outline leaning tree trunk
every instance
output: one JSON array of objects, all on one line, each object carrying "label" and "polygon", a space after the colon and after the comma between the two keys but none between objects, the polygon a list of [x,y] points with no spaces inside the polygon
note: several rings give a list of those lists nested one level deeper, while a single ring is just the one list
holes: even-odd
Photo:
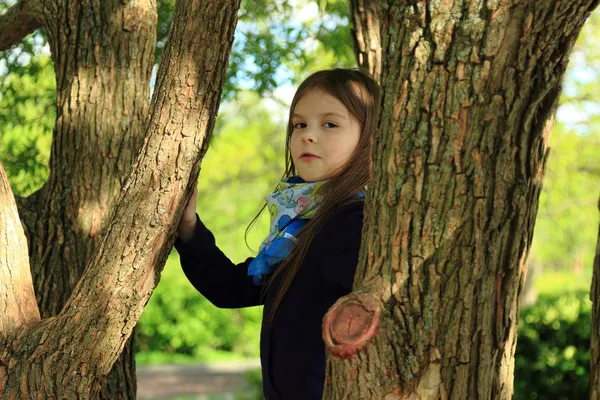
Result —
[{"label": "leaning tree trunk", "polygon": [[[0,395],[4,398],[94,398],[98,396],[100,385],[121,353],[158,279],[174,240],[176,228],[199,168],[216,116],[240,1],[224,0],[179,0],[176,6],[167,46],[163,55],[150,113],[146,105],[147,87],[137,86],[147,78],[153,57],[156,9],[152,3],[72,5],[43,3],[49,8],[42,15],[56,15],[60,18],[43,18],[57,69],[58,115],[52,151],[52,170],[50,180],[39,193],[23,202],[24,216],[32,241],[31,256],[35,286],[44,319],[40,320],[33,296],[32,284],[26,271],[27,260],[19,223],[0,224],[0,237],[4,238],[0,258],[0,278],[8,277],[10,284],[0,286]],[[0,184],[0,205],[11,207],[12,196],[4,179]],[[136,161],[134,155],[141,144],[141,120],[150,115],[142,148]],[[117,399],[125,388],[115,386],[106,396]],[[48,295],[46,291],[72,291],[70,297]],[[35,206],[45,210],[37,218],[33,212]],[[70,25],[64,31],[53,23]],[[132,170],[124,185],[121,177]],[[35,245],[35,240],[43,240],[45,247]],[[77,41],[68,38],[77,31]]]},{"label": "leaning tree trunk", "polygon": [[349,2],[353,25],[352,34],[354,45],[355,54],[359,68],[368,73],[377,81],[379,82],[381,75],[381,45],[379,20],[377,14],[377,5],[376,0],[350,0]]},{"label": "leaning tree trunk", "polygon": [[[591,359],[590,400],[600,400],[600,225],[593,268],[593,277],[590,294],[590,298],[593,306],[592,311],[591,344]],[[600,212],[600,199],[597,206]]]},{"label": "leaning tree trunk", "polygon": [[379,133],[374,142],[373,180],[367,197],[363,243],[353,293],[337,302],[325,317],[323,334],[328,350],[326,399],[511,399],[520,291],[522,287],[542,183],[550,133],[570,49],[598,0],[489,1],[485,0],[425,1],[388,0],[379,2],[382,49],[382,104]]},{"label": "leaning tree trunk", "polygon": [[[48,38],[56,76],[56,123],[53,135],[48,179],[43,188],[26,199],[19,199],[19,209],[27,236],[34,287],[42,319],[57,315],[65,304],[104,234],[119,195],[143,140],[144,123],[148,115],[150,78],[156,42],[157,11],[154,0],[83,2],[76,0],[59,0],[48,2],[22,1],[40,23]],[[134,353],[130,342],[103,387],[101,399],[134,399],[136,394]],[[15,23],[26,25],[24,13],[15,17]]]}]

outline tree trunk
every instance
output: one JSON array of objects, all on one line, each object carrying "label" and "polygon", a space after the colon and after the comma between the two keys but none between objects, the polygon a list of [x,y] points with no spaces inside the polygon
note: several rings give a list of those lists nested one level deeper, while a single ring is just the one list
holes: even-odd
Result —
[{"label": "tree trunk", "polygon": [[379,82],[381,75],[381,45],[379,20],[377,14],[377,5],[375,0],[351,0],[349,1],[353,25],[352,34],[357,62],[360,69],[370,74],[375,80]]},{"label": "tree trunk", "polygon": [[[592,302],[592,316],[591,339],[591,371],[590,382],[591,386],[590,395],[590,400],[600,400],[600,225],[599,230],[596,251],[593,268],[593,277],[590,294],[590,299]],[[600,212],[600,199],[597,206]]]},{"label": "tree trunk", "polygon": [[[29,253],[35,291],[42,318],[58,315],[81,276],[95,248],[102,239],[124,182],[142,143],[144,123],[148,115],[150,79],[156,41],[156,5],[154,0],[83,2],[71,0],[58,0],[42,4],[42,26],[47,35],[56,72],[57,93],[56,104],[57,115],[52,144],[48,180],[41,190],[19,204],[29,243]],[[136,393],[133,349],[127,349],[109,377],[100,397],[106,399],[134,399]]]},{"label": "tree trunk", "polygon": [[[152,107],[148,113],[148,85],[155,44],[156,9],[153,2],[121,2],[46,4],[43,26],[48,36],[57,74],[57,121],[52,149],[50,178],[41,191],[21,202],[22,218],[28,231],[34,285],[43,320],[36,322],[33,314],[14,323],[0,315],[0,327],[13,326],[0,335],[0,394],[5,397],[96,398],[101,384],[121,353],[158,279],[174,240],[175,230],[191,188],[188,183],[196,179],[216,115],[236,23],[239,1],[212,0],[179,0],[176,6],[168,42],[160,67]],[[133,354],[130,347],[122,356],[125,367],[113,370],[113,379],[103,387],[102,398],[135,398]],[[10,261],[0,265],[13,278],[22,270],[22,263]],[[7,248],[17,251],[15,234],[6,228],[1,234],[8,236]],[[7,291],[9,315],[14,315],[18,305]],[[150,117],[144,134],[144,123],[149,113]]]},{"label": "tree trunk", "polygon": [[379,133],[374,142],[373,182],[368,190],[362,248],[353,293],[339,300],[325,316],[323,337],[329,349],[325,397],[329,399],[511,399],[519,303],[548,150],[547,145],[570,51],[586,19],[597,4],[597,0],[492,2],[484,0],[436,2],[392,0],[380,1],[378,10],[382,32],[382,104]]}]

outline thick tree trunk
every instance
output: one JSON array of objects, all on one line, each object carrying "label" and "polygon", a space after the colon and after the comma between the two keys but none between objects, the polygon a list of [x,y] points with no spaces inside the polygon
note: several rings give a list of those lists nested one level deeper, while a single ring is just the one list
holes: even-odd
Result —
[{"label": "thick tree trunk", "polygon": [[522,287],[548,150],[547,146],[569,52],[585,21],[598,0],[492,2],[463,0],[444,2],[389,0],[378,3],[382,33],[382,108],[380,116],[381,134],[375,139],[373,179],[367,199],[364,235],[354,293],[338,301],[324,319],[324,337],[329,351],[326,399],[511,399],[519,296]]},{"label": "thick tree trunk", "polygon": [[62,0],[55,5],[59,10],[47,8],[44,28],[47,35],[55,67],[57,84],[57,118],[51,150],[49,179],[42,190],[36,194],[38,202],[36,223],[26,223],[31,248],[30,252],[35,289],[43,318],[59,313],[81,276],[94,249],[102,239],[124,183],[142,144],[144,125],[148,115],[150,78],[156,42],[156,5],[153,0],[82,2],[74,0]]},{"label": "thick tree trunk", "polygon": [[[124,182],[142,143],[144,123],[148,115],[150,78],[156,41],[156,5],[154,0],[83,2],[72,0],[59,0],[43,3],[43,28],[47,35],[55,68],[57,87],[57,116],[50,157],[50,176],[44,187],[19,207],[28,237],[34,286],[42,318],[58,315],[81,276],[96,246],[102,239]],[[133,350],[127,349],[104,385],[101,395],[104,399],[134,399],[136,391]]]},{"label": "thick tree trunk", "polygon": [[381,50],[380,29],[376,0],[350,0],[349,2],[353,25],[352,34],[354,45],[355,54],[359,68],[368,73],[378,82],[381,76]]},{"label": "thick tree trunk", "polygon": [[[592,302],[592,316],[591,339],[591,377],[590,382],[591,386],[590,395],[590,400],[600,400],[600,225],[599,230],[596,251],[593,268],[593,277],[590,294],[590,298]],[[597,206],[600,212],[600,199]]]},{"label": "thick tree trunk", "polygon": [[[153,3],[65,4],[47,5],[46,29],[56,65],[58,93],[57,121],[51,159],[51,176],[43,189],[22,203],[24,220],[30,236],[33,278],[44,320],[2,333],[0,344],[0,394],[5,397],[96,398],[100,385],[121,353],[158,279],[174,240],[175,230],[185,203],[191,192],[188,183],[196,178],[216,115],[237,18],[238,0],[179,0],[176,6],[168,42],[159,71],[151,112],[147,108],[148,82],[153,55],[156,11]],[[133,397],[136,389],[130,385],[133,372],[130,366],[117,371],[114,380],[103,389],[106,398]],[[139,159],[134,157],[141,144],[143,121],[149,113],[150,117]],[[20,265],[13,262],[5,267],[14,276]],[[32,208],[36,205],[44,210],[36,218]],[[132,171],[125,185],[123,176]],[[125,363],[133,359],[127,354]]]}]

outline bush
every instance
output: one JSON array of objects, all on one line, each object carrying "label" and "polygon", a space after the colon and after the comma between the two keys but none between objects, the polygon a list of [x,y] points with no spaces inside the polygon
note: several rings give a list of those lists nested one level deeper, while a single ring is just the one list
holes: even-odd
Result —
[{"label": "bush", "polygon": [[519,323],[515,365],[515,400],[560,400],[583,399],[589,397],[590,351],[591,303],[586,292],[564,293],[559,296],[540,296],[535,305],[527,309],[522,310]]}]

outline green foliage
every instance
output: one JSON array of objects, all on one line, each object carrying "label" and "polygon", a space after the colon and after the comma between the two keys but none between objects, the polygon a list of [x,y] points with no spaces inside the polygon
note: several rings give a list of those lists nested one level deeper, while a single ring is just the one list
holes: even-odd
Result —
[{"label": "green foliage", "polygon": [[55,118],[55,80],[51,60],[46,56],[32,57],[25,65],[12,64],[10,71],[5,74],[0,74],[0,153],[12,189],[15,195],[27,196],[40,187],[47,178],[49,172],[48,167],[50,153],[51,135]]},{"label": "green foliage", "polygon": [[531,253],[531,261],[537,265],[542,265],[544,272],[555,271],[569,271],[572,275],[570,280],[589,281],[600,217],[596,206],[600,193],[600,102],[598,87],[600,72],[600,48],[596,44],[600,38],[600,12],[595,11],[584,27],[577,41],[566,73],[555,127],[549,142],[551,152],[547,163],[543,189],[540,199]]},{"label": "green foliage", "polygon": [[535,305],[522,311],[519,323],[515,365],[515,400],[566,400],[587,398],[589,390],[589,381],[591,304],[585,291],[554,296],[541,296]]},{"label": "green foliage", "polygon": [[[244,239],[246,228],[265,202],[265,197],[273,188],[283,174],[284,166],[285,126],[282,121],[277,122],[279,115],[273,116],[254,92],[244,92],[235,100],[224,106],[220,113],[219,128],[203,161],[198,187],[197,211],[203,221],[214,233],[220,246],[231,258],[240,262],[253,254],[246,246]],[[264,214],[250,233],[247,240],[255,251],[268,231],[268,216]]]},{"label": "green foliage", "polygon": [[[224,89],[225,98],[235,95],[240,88],[249,88],[262,95],[270,94],[279,86],[290,83],[295,85],[307,74],[324,67],[356,65],[350,32],[349,9],[348,3],[335,0],[329,1],[321,1],[321,12],[317,2],[306,0],[273,2],[263,0],[258,2],[243,1],[231,57],[227,83]],[[311,11],[316,17],[311,17]]]},{"label": "green foliage", "polygon": [[158,64],[163,52],[166,41],[168,34],[170,24],[175,4],[175,0],[157,0],[157,14],[158,14],[156,31],[157,37],[157,45],[155,51],[155,59],[154,63]]},{"label": "green foliage", "polygon": [[[245,90],[252,90],[261,95],[267,95],[283,84],[297,84],[298,73],[304,71],[311,72],[320,69],[322,65],[337,66],[355,66],[355,62],[350,31],[349,6],[346,0],[297,0],[293,1],[259,0],[243,0],[238,15],[238,23],[223,92],[224,99],[230,99]],[[158,12],[156,62],[158,63],[168,35],[168,30],[175,4],[175,0],[161,0],[157,2]],[[298,15],[309,15],[313,13],[316,17],[298,18]]]},{"label": "green foliage", "polygon": [[559,295],[565,293],[569,293],[583,291],[589,291],[592,277],[592,271],[588,270],[580,277],[575,277],[571,271],[561,270],[563,271],[554,271],[546,272],[534,278],[534,286],[536,289],[538,295]]},{"label": "green foliage", "polygon": [[550,141],[551,151],[547,166],[543,189],[540,200],[534,238],[532,260],[550,269],[573,269],[582,274],[584,265],[590,268],[592,264],[599,219],[596,205],[600,194],[600,171],[594,173],[600,159],[600,134],[579,135],[567,128],[562,124],[558,124]]}]

